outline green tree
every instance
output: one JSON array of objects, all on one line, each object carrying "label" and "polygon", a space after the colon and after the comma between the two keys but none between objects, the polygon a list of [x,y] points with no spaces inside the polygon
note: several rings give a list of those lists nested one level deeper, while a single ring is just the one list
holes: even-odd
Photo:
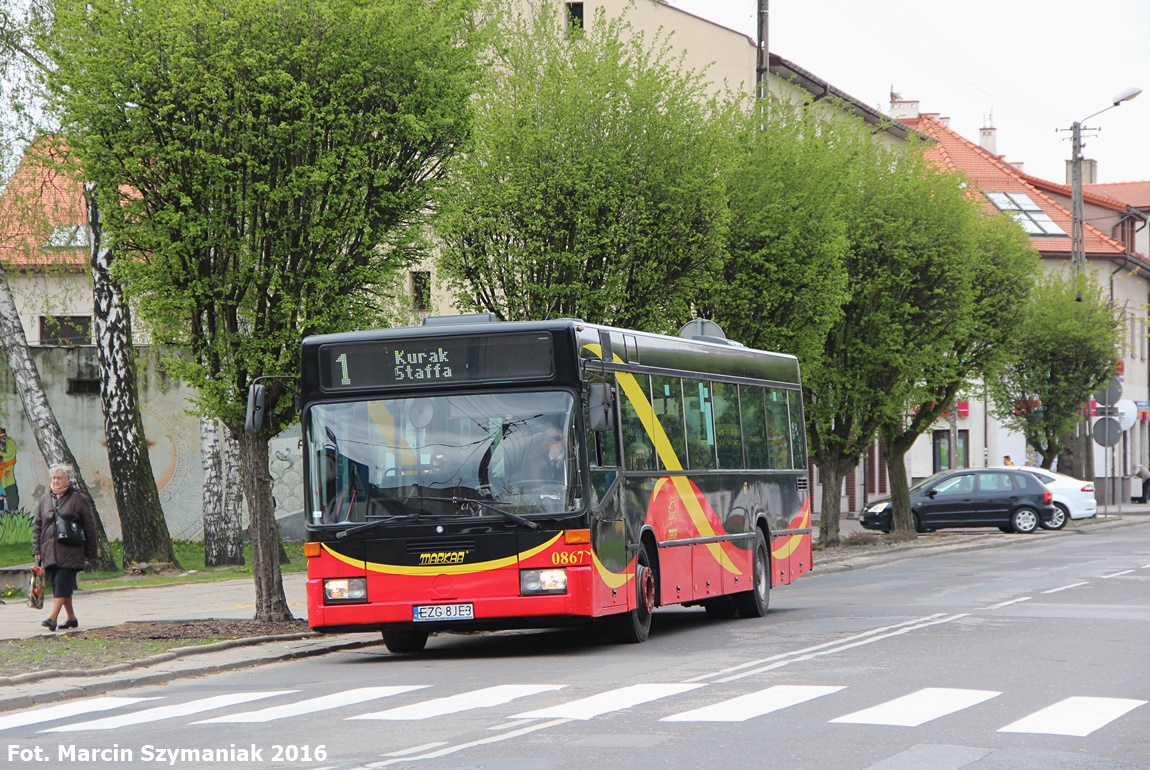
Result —
[{"label": "green tree", "polygon": [[[380,324],[390,277],[410,260],[409,231],[426,211],[433,186],[468,135],[476,73],[472,0],[237,0],[224,4],[173,4],[165,0],[97,0],[57,8],[56,22],[41,42],[54,64],[46,80],[55,106],[98,197],[106,231],[136,259],[120,259],[116,267],[159,343],[174,351],[168,367],[199,391],[198,408],[240,437],[247,503],[251,519],[257,620],[290,618],[282,587],[268,468],[268,439],[294,419],[288,378],[298,374],[298,353],[303,335]],[[244,393],[255,377],[278,376],[269,387],[265,428],[259,435],[242,434]]]},{"label": "green tree", "polygon": [[731,150],[724,154],[723,176],[728,190],[731,216],[727,252],[718,278],[697,297],[700,315],[716,320],[731,338],[752,347],[792,353],[804,364],[821,356],[829,329],[840,320],[849,292],[846,258],[848,250],[845,219],[841,206],[845,192],[842,185],[850,166],[875,141],[853,121],[826,117],[826,111],[771,98],[769,129],[761,131],[758,111],[745,111],[731,130]]},{"label": "green tree", "polygon": [[686,71],[662,34],[649,40],[621,18],[608,19],[601,8],[586,30],[567,28],[565,3],[543,2],[526,15],[510,14],[501,21],[478,105],[474,145],[443,186],[436,232],[442,242],[441,271],[463,307],[487,311],[508,320],[569,316],[654,331],[672,330],[690,317],[690,293],[719,263],[726,230],[725,194],[717,169],[714,112],[719,106],[708,97],[701,75]]},{"label": "green tree", "polygon": [[1044,467],[1049,467],[1062,451],[1065,438],[1081,420],[1084,402],[1114,374],[1122,334],[1121,317],[1103,296],[1100,286],[1091,277],[1051,269],[1039,281],[1009,342],[1009,356],[986,382],[996,416],[1004,425],[1023,434],[1028,444],[1042,454]]},{"label": "green tree", "polygon": [[[921,327],[912,342],[916,351],[923,351],[911,396],[911,406],[905,417],[885,423],[880,430],[888,460],[894,531],[915,532],[905,458],[916,440],[951,409],[960,390],[989,378],[1002,360],[1012,354],[1011,344],[1038,270],[1038,256],[1021,227],[1005,215],[978,212],[968,199],[950,199],[950,230],[955,238],[936,259],[947,262],[956,259],[948,279],[968,286],[967,301],[960,304],[947,304],[936,310],[946,323]],[[936,193],[931,199],[931,219],[946,227],[945,214],[937,208],[940,202]]]}]

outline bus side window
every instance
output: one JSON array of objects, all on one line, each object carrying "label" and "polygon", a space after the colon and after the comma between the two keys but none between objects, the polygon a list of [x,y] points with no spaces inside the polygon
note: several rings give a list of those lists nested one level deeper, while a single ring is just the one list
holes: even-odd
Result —
[{"label": "bus side window", "polygon": [[801,394],[796,391],[789,391],[790,411],[791,442],[795,468],[805,468],[807,463],[806,456],[805,417],[803,411]]},{"label": "bus side window", "polygon": [[[686,455],[681,380],[676,377],[652,375],[652,404],[654,413],[660,424],[678,461],[679,467],[670,470],[679,470],[684,466]],[[674,462],[670,457],[660,458],[659,469],[668,469],[666,464]]]},{"label": "bus side window", "polygon": [[687,380],[684,384],[689,467],[694,470],[715,468],[715,439],[712,418],[712,395],[710,382],[704,381],[693,381]]},{"label": "bus side window", "polygon": [[738,393],[738,386],[732,384],[713,382],[714,394],[713,405],[714,409],[717,450],[720,469],[744,469],[743,450],[743,442],[741,434]]},{"label": "bus side window", "polygon": [[756,469],[765,469],[769,467],[767,451],[767,438],[764,411],[764,391],[761,387],[739,385],[742,416],[742,427],[745,445],[746,459],[746,467]]},{"label": "bus side window", "polygon": [[633,377],[643,390],[644,397],[642,403],[636,404],[627,396],[624,388],[618,387],[623,445],[625,449],[625,465],[628,470],[654,470],[654,449],[649,435],[637,410],[641,409],[650,412],[650,385],[648,376],[620,373],[618,377]]},{"label": "bus side window", "polygon": [[774,469],[792,469],[790,436],[788,428],[788,408],[786,391],[772,388],[767,391],[766,421],[770,467]]}]

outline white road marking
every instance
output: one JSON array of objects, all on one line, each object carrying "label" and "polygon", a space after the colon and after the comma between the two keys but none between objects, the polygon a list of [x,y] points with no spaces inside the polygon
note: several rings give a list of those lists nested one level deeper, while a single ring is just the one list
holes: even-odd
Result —
[{"label": "white road marking", "polygon": [[504,704],[521,697],[562,689],[565,685],[502,685],[485,688],[452,696],[430,700],[407,706],[349,717],[348,720],[420,720],[475,709],[491,707]]},{"label": "white road marking", "polygon": [[265,691],[245,693],[236,693],[211,697],[180,704],[158,707],[120,716],[112,717],[53,728],[40,732],[73,732],[87,730],[105,730],[185,716],[228,706],[296,692],[294,689],[285,691]]},{"label": "white road marking", "polygon": [[85,700],[66,703],[37,710],[25,711],[8,716],[0,717],[0,730],[8,729],[57,720],[94,712],[104,711],[145,701],[159,698],[144,698],[104,696]]},{"label": "white road marking", "polygon": [[671,683],[648,683],[624,687],[551,707],[512,715],[512,719],[553,719],[557,718],[587,720],[603,714],[628,708],[648,702],[689,691],[705,685],[699,684]]},{"label": "white road marking", "polygon": [[1014,604],[1031,600],[1031,597],[1021,597],[984,608],[982,609],[989,610],[997,609]]},{"label": "white road marking", "polygon": [[1108,579],[1132,573],[1134,570],[1130,569],[1115,573],[1101,576],[1103,580],[1104,579]]},{"label": "white road marking", "polygon": [[433,742],[404,750],[392,752],[382,755],[386,757],[403,757],[412,754],[433,749],[442,746],[446,745],[447,742]]},{"label": "white road marking", "polygon": [[866,639],[898,629],[910,626],[921,627],[917,624],[925,623],[943,617],[945,613],[938,613],[913,620],[874,629],[839,640],[820,644],[798,650],[744,663],[707,674],[684,680],[688,682],[696,682],[758,666],[798,656],[806,656],[802,659],[809,659],[809,654],[814,652],[860,640]]},{"label": "white road marking", "polygon": [[436,758],[449,755],[470,748],[500,742],[570,722],[568,719],[558,719],[527,726],[515,731],[504,734],[444,748],[416,756],[407,757],[407,752],[401,752],[406,756],[398,757],[385,761],[367,764],[363,767],[372,768],[385,767],[400,762]]},{"label": "white road marking", "polygon": [[349,706],[364,702],[425,688],[427,684],[413,686],[392,686],[360,688],[259,710],[250,711],[193,722],[192,724],[232,723],[262,723],[284,718]]},{"label": "white road marking", "polygon": [[919,691],[870,708],[830,720],[831,723],[866,724],[914,727],[983,702],[1001,694],[995,691],[942,688],[926,688]]},{"label": "white road marking", "polygon": [[1089,583],[1084,581],[1063,586],[1045,591],[1042,593],[1047,594],[1051,594],[1085,585]]},{"label": "white road marking", "polygon": [[790,664],[808,661],[821,656],[833,654],[904,634],[924,628],[961,619],[969,616],[969,612],[947,617],[941,617],[914,625],[909,625],[887,633],[832,647],[797,657],[778,656],[783,660],[748,671],[716,680],[717,683],[726,683],[757,674],[781,668]]},{"label": "white road marking", "polygon": [[1070,697],[1002,728],[997,732],[1049,734],[1084,737],[1147,702],[1143,700],[1093,697]]},{"label": "white road marking", "polygon": [[798,686],[778,685],[756,692],[697,709],[665,717],[659,721],[678,722],[740,722],[792,706],[845,689],[841,686]]}]

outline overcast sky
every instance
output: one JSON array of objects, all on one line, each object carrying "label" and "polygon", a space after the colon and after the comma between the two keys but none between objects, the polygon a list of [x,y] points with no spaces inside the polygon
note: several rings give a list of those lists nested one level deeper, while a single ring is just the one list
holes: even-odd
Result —
[{"label": "overcast sky", "polygon": [[[1099,182],[1150,180],[1150,0],[970,0],[944,4],[911,0],[763,0],[769,3],[769,48],[868,105],[888,112],[891,88],[905,99],[918,99],[921,110],[951,118],[951,127],[977,144],[980,127],[988,122],[997,128],[997,150],[1012,162],[1023,161],[1029,174],[1064,183],[1066,161],[1070,156],[1069,132],[1056,132],[1110,105],[1114,96],[1130,86],[1146,88],[1148,92],[1084,123],[1102,130],[1086,136],[1084,157],[1097,159]],[[670,4],[755,37],[757,0],[666,0]]]}]

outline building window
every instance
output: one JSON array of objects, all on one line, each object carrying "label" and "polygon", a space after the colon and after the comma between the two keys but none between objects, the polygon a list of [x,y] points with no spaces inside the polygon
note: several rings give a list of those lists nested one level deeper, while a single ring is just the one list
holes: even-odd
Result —
[{"label": "building window", "polygon": [[957,430],[957,441],[956,464],[950,464],[950,430],[934,430],[933,435],[933,473],[958,468],[965,468],[970,467],[968,454],[969,430]]},{"label": "building window", "polygon": [[986,196],[998,209],[1010,215],[1032,236],[1067,236],[1066,232],[1053,221],[1048,214],[1044,211],[1025,193],[1018,193],[986,192]]},{"label": "building window", "polygon": [[40,345],[57,345],[62,346],[91,345],[91,316],[40,316]]},{"label": "building window", "polygon": [[89,225],[56,225],[43,246],[44,250],[65,249],[73,249],[90,246],[91,236]]},{"label": "building window", "polygon": [[584,2],[567,2],[567,8],[568,28],[584,29]]},{"label": "building window", "polygon": [[414,308],[418,311],[431,311],[431,279],[430,272],[426,271],[411,271],[411,288]]}]

